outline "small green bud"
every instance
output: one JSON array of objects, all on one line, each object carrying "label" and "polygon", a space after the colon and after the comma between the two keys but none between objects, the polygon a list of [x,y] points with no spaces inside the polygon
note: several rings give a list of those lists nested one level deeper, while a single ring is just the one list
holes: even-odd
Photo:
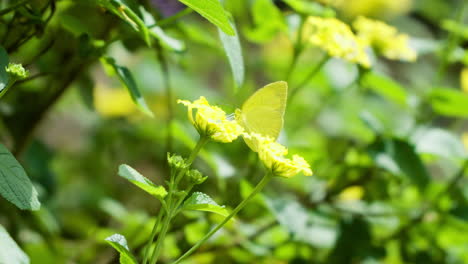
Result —
[{"label": "small green bud", "polygon": [[203,174],[197,170],[195,169],[193,169],[189,171],[188,170],[187,174],[190,181],[191,182],[195,184],[200,184],[204,182],[208,177],[209,176],[203,176]]},{"label": "small green bud", "polygon": [[6,67],[6,71],[13,79],[20,80],[27,78],[29,76],[29,72],[20,64],[12,63],[8,63],[10,64]]},{"label": "small green bud", "polygon": [[167,156],[169,166],[178,170],[183,169],[188,167],[188,166],[185,160],[180,156],[175,154],[171,155],[172,154],[168,153]]}]

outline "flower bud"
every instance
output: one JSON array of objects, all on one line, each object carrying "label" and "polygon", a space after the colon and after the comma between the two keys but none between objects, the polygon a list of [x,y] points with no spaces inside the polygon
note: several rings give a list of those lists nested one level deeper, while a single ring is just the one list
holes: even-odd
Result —
[{"label": "flower bud", "polygon": [[193,169],[189,171],[188,170],[187,174],[190,182],[196,184],[200,184],[204,182],[208,177],[207,176],[203,176],[203,174],[199,171],[195,169]]},{"label": "flower bud", "polygon": [[185,160],[185,159],[178,155],[174,154],[170,155],[172,154],[168,153],[167,156],[169,166],[177,170],[184,169],[188,167],[188,165]]}]

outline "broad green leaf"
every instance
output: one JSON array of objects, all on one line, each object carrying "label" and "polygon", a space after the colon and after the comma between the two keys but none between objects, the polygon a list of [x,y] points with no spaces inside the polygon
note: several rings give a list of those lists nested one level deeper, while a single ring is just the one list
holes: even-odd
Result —
[{"label": "broad green leaf", "polygon": [[116,64],[114,58],[106,58],[101,60],[105,65],[110,66],[114,70],[122,84],[126,87],[129,92],[132,99],[139,109],[144,113],[151,117],[154,116],[140,92],[134,79],[133,76],[128,68]]},{"label": "broad green leaf", "polygon": [[0,263],[26,264],[31,263],[28,257],[21,249],[11,237],[2,225],[0,225]]},{"label": "broad green leaf", "polygon": [[128,180],[136,186],[150,194],[159,199],[163,199],[167,194],[166,189],[162,186],[158,186],[142,175],[137,171],[131,167],[125,164],[121,164],[119,168],[118,174],[122,177]]},{"label": "broad green leaf", "polygon": [[211,197],[204,193],[198,192],[194,192],[191,196],[190,198],[189,198],[184,202],[183,209],[187,210],[191,210],[206,211],[216,213],[226,217],[230,214],[229,213],[225,207],[223,206],[218,205]]},{"label": "broad green leaf", "polygon": [[99,0],[99,4],[119,17],[130,25],[135,31],[139,33],[143,39],[149,47],[151,45],[150,36],[149,30],[139,15],[137,10],[132,9],[131,7],[136,5],[131,3],[133,1],[127,0]]},{"label": "broad green leaf", "polygon": [[136,264],[138,263],[136,259],[132,254],[129,249],[126,239],[123,235],[117,234],[115,234],[105,239],[108,244],[109,244],[120,253],[120,263],[123,264]]},{"label": "broad green leaf", "polygon": [[338,234],[335,223],[331,220],[317,214],[317,215],[310,213],[303,205],[292,199],[281,197],[268,197],[266,201],[268,208],[274,215],[281,226],[287,230],[291,234],[291,238],[296,241],[301,241],[319,248],[332,248],[336,242]]},{"label": "broad green leaf", "polygon": [[9,58],[7,53],[5,49],[1,46],[0,47],[0,93],[5,89],[7,85],[9,80],[9,76],[7,72],[6,71],[6,67],[8,66],[9,62]]},{"label": "broad green leaf", "polygon": [[431,91],[430,98],[431,104],[435,112],[442,115],[456,117],[468,117],[468,94],[462,92],[454,89],[446,88],[438,88]]},{"label": "broad green leaf", "polygon": [[215,25],[227,34],[232,36],[235,35],[235,31],[230,25],[227,12],[224,9],[219,1],[220,0],[178,0],[181,2],[191,8],[209,21]]},{"label": "broad green leaf", "polygon": [[415,148],[407,142],[402,140],[393,138],[394,139],[377,139],[369,148],[369,152],[376,165],[396,175],[406,176],[421,189],[425,187],[429,181],[429,175],[425,167],[420,158],[416,153]]},{"label": "broad green leaf", "polygon": [[232,21],[231,25],[236,34],[233,36],[228,35],[222,31],[223,30],[218,29],[220,38],[229,61],[233,75],[236,85],[236,89],[243,85],[244,79],[244,75],[245,71],[242,53],[242,49],[240,43],[236,28],[234,23]]},{"label": "broad green leaf", "polygon": [[453,158],[460,158],[462,159],[467,157],[467,153],[461,140],[461,139],[448,131],[438,128],[427,128],[423,129],[419,129],[413,134],[411,138],[415,145],[417,153],[424,153],[431,154],[450,159]]},{"label": "broad green leaf", "polygon": [[0,194],[6,199],[17,206],[19,208],[23,210],[39,210],[40,206],[40,202],[38,200],[38,194],[24,170],[20,164],[8,150],[8,149],[0,143]]},{"label": "broad green leaf", "polygon": [[378,74],[374,72],[369,72],[364,75],[362,81],[362,85],[370,89],[391,101],[398,104],[405,106],[407,105],[407,95],[405,89],[399,84],[395,81],[385,76]]}]

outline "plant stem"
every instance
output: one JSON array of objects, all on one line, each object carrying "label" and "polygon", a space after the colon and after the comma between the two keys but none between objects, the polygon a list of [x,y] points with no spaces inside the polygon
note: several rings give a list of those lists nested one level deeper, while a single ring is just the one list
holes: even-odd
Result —
[{"label": "plant stem", "polygon": [[[173,195],[177,190],[177,186],[179,182],[183,177],[189,168],[204,145],[209,141],[209,137],[201,136],[196,145],[192,151],[187,161],[187,167],[181,170],[175,175],[171,175],[169,186],[169,192],[167,200],[167,213],[160,231],[158,238],[156,242],[156,247],[151,257],[150,264],[155,264],[158,260],[163,243],[168,230],[169,230],[170,223],[175,214],[177,210],[177,205],[180,203],[173,200]],[[148,247],[152,244],[152,240],[149,241]]]},{"label": "plant stem", "polygon": [[155,45],[157,52],[157,56],[161,66],[162,77],[163,85],[165,89],[167,104],[167,109],[168,113],[166,127],[167,131],[166,140],[166,152],[172,152],[172,129],[173,109],[173,95],[170,80],[169,65],[163,49],[159,41],[156,41]]},{"label": "plant stem", "polygon": [[297,37],[294,44],[293,49],[293,54],[291,62],[287,70],[286,76],[285,79],[286,82],[290,82],[289,81],[297,63],[299,57],[302,52],[302,33],[304,26],[305,19],[303,17],[302,19],[297,32]]},{"label": "plant stem", "polygon": [[327,55],[325,55],[315,66],[311,72],[306,76],[302,82],[293,89],[292,90],[289,97],[289,103],[291,103],[296,94],[317,74],[322,68],[329,59],[330,57]]},{"label": "plant stem", "polygon": [[256,186],[250,195],[237,206],[224,220],[208,233],[185,253],[174,262],[171,264],[177,264],[179,263],[190,255],[196,250],[212,236],[220,229],[233,217],[242,209],[244,208],[246,204],[260,192],[273,176],[269,173],[267,173]]},{"label": "plant stem", "polygon": [[172,16],[169,17],[161,20],[153,25],[147,26],[150,28],[152,28],[158,26],[165,26],[174,22],[180,18],[193,12],[193,9],[187,7],[187,8],[184,9],[180,11]]},{"label": "plant stem", "polygon": [[150,250],[153,239],[154,241],[155,235],[156,235],[159,228],[162,217],[165,210],[161,207],[158,214],[155,224],[153,227],[152,233],[151,233],[149,241],[150,241],[146,246],[144,250],[144,257],[143,264],[146,264],[148,260]]}]

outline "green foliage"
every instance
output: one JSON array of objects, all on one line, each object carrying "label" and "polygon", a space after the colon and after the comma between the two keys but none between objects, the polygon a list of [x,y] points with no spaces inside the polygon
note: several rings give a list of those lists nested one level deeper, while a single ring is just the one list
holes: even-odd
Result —
[{"label": "green foliage", "polygon": [[132,74],[128,68],[123,66],[117,65],[113,58],[103,58],[101,61],[112,68],[119,79],[122,83],[127,89],[131,97],[134,102],[142,112],[151,117],[153,117],[153,114],[139,90],[137,86],[136,82]]},{"label": "green foliage", "polygon": [[109,244],[120,253],[120,264],[134,264],[138,263],[135,258],[131,253],[129,248],[127,244],[127,241],[125,237],[119,234],[115,234],[105,239],[108,244]]},{"label": "green foliage", "polygon": [[0,225],[0,246],[2,249],[0,252],[0,263],[8,263],[27,264],[31,263],[28,256],[21,250],[15,242],[10,236],[2,225]]},{"label": "green foliage", "polygon": [[194,10],[209,21],[221,29],[225,33],[231,36],[235,35],[235,31],[229,22],[228,13],[224,10],[222,6],[218,0],[178,0]]},{"label": "green foliage", "polygon": [[167,194],[166,189],[162,186],[158,186],[142,175],[137,171],[129,166],[122,163],[119,167],[118,174],[122,177],[126,179],[141,189],[159,199],[163,199]]},{"label": "green foliage", "polygon": [[225,207],[223,206],[218,205],[211,197],[204,193],[199,192],[195,192],[184,202],[183,207],[183,209],[188,210],[192,210],[205,211],[214,213],[219,214],[223,216],[227,216],[229,213]]},{"label": "green foliage", "polygon": [[39,210],[40,206],[40,203],[38,199],[38,194],[23,168],[5,146],[0,143],[0,194],[6,199],[17,206],[19,208],[23,210]]},{"label": "green foliage", "polygon": [[[468,169],[468,1],[368,0],[345,1],[303,0],[130,0],[32,1],[1,1],[0,7],[0,263],[100,263],[207,263],[468,263]],[[285,178],[265,176],[265,169],[293,172],[309,163],[314,175]],[[381,27],[366,33],[354,24],[358,16],[375,19]],[[269,141],[247,137],[234,124],[242,123],[243,132],[258,132],[275,137],[287,150]],[[215,138],[234,142],[222,143],[198,136],[194,123]],[[252,115],[235,112],[249,98],[253,99]],[[273,89],[268,93],[254,93],[261,87],[276,82],[289,89]],[[203,96],[209,103],[185,107],[177,104],[178,99],[192,102]],[[366,59],[371,63],[370,68],[355,63]],[[252,151],[240,137],[245,137],[256,149]]]}]

